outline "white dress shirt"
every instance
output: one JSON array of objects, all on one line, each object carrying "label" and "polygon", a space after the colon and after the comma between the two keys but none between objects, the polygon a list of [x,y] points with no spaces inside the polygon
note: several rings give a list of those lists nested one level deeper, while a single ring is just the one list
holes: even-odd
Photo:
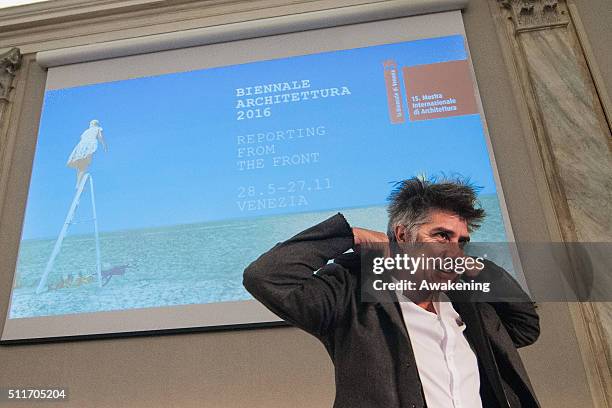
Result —
[{"label": "white dress shirt", "polygon": [[463,333],[466,327],[444,293],[440,293],[439,301],[433,304],[437,314],[432,313],[422,308],[408,299],[399,291],[398,296],[404,321],[409,334],[414,353],[419,374],[428,408],[483,408],[479,392],[480,380],[477,360],[475,355]]}]

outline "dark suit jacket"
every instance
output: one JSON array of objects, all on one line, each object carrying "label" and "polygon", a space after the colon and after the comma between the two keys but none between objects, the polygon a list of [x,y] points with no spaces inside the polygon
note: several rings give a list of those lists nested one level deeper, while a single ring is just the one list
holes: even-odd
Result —
[{"label": "dark suit jacket", "polygon": [[[254,261],[244,272],[244,285],[251,294],[281,318],[317,337],[325,346],[335,366],[336,395],[334,408],[420,408],[426,405],[411,343],[398,304],[387,302],[360,302],[359,273],[359,262],[355,262],[355,255],[341,255],[354,246],[352,229],[340,213],[277,245]],[[481,381],[481,396],[484,407],[538,407],[537,401],[525,370],[516,349],[533,343],[539,335],[539,321],[533,305],[517,283],[502,269],[488,261],[477,279],[495,281],[490,291],[502,289],[522,298],[525,302],[497,303],[456,302],[453,298],[453,305],[467,326],[465,333],[478,358]]]}]

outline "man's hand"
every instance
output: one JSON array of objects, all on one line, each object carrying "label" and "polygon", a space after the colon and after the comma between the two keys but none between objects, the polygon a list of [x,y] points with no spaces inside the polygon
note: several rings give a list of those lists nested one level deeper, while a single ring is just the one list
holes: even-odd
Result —
[{"label": "man's hand", "polygon": [[370,250],[382,251],[380,255],[386,256],[390,256],[390,252],[388,243],[389,241],[387,235],[381,232],[356,227],[352,228],[354,239],[354,248],[358,253],[363,247],[367,247]]},{"label": "man's hand", "polygon": [[386,234],[381,232],[356,227],[352,228],[354,239],[354,245],[362,245],[370,243],[388,243],[388,238]]}]

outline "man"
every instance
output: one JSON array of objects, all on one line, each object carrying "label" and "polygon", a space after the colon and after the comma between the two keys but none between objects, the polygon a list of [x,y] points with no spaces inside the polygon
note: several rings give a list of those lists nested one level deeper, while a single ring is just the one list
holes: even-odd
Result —
[{"label": "man", "polygon": [[[276,246],[253,262],[244,272],[244,285],[250,293],[280,317],[315,336],[324,344],[335,366],[336,394],[334,408],[418,408],[539,407],[538,403],[516,349],[533,343],[539,335],[539,321],[533,305],[517,283],[502,269],[491,262],[483,261],[484,267],[470,271],[469,280],[491,283],[492,300],[496,292],[521,301],[515,302],[474,302],[464,296],[454,296],[449,303],[440,300],[441,293],[417,294],[410,299],[401,299],[406,293],[397,292],[397,298],[406,302],[366,302],[361,299],[360,276],[360,257],[355,253],[345,254],[348,250],[365,244],[392,241],[399,243],[440,243],[460,246],[469,239],[469,233],[484,216],[484,210],[475,207],[476,195],[470,186],[459,181],[434,182],[415,178],[403,182],[390,197],[388,234],[350,226],[342,215],[338,214]],[[434,271],[428,279],[439,279],[448,275],[449,271]]]}]

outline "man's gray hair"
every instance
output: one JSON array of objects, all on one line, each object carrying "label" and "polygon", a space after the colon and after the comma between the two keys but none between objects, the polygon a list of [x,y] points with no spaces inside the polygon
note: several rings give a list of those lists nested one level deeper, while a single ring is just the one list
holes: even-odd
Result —
[{"label": "man's gray hair", "polygon": [[390,241],[396,241],[395,232],[395,227],[401,224],[405,227],[412,242],[416,242],[416,234],[420,226],[429,222],[432,210],[448,211],[457,215],[466,222],[470,231],[477,229],[485,216],[485,212],[480,206],[477,200],[476,187],[472,186],[469,181],[461,178],[438,180],[434,178],[428,179],[421,177],[416,177],[398,182],[388,198],[389,202],[388,209],[389,218],[387,234]]}]

